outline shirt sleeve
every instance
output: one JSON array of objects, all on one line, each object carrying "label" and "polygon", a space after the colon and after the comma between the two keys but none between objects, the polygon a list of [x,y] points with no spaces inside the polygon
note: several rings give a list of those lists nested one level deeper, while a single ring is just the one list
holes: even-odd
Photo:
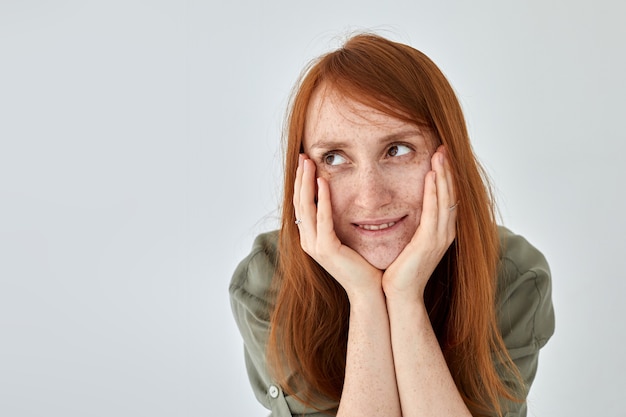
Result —
[{"label": "shirt sleeve", "polygon": [[[522,237],[502,228],[503,237],[503,255],[500,262],[498,302],[499,326],[504,342],[510,356],[519,370],[525,384],[520,392],[525,399],[536,375],[540,350],[548,341],[555,331],[555,320],[551,294],[551,278],[549,266],[544,256]],[[521,403],[506,401],[504,405],[506,412],[504,417],[525,417],[527,413],[527,406],[525,401]],[[517,385],[510,377],[504,377],[506,384]]]},{"label": "shirt sleeve", "polygon": [[294,398],[285,394],[279,384],[272,380],[266,364],[266,345],[269,333],[270,313],[272,306],[271,282],[274,273],[276,262],[276,232],[261,235],[256,239],[251,253],[237,266],[229,288],[231,306],[234,317],[244,342],[244,357],[249,380],[257,400],[265,407],[271,411],[270,417],[288,417],[304,415],[310,417],[319,417],[331,415],[320,413],[313,409],[307,408]]}]

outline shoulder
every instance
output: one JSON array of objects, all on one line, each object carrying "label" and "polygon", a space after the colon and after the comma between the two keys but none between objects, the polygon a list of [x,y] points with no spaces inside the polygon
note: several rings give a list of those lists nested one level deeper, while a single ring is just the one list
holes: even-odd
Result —
[{"label": "shoulder", "polygon": [[239,303],[245,305],[253,309],[255,314],[265,315],[269,312],[272,296],[270,292],[272,279],[276,268],[277,258],[277,249],[278,231],[272,231],[258,235],[254,241],[251,251],[237,266],[230,282],[229,291],[232,303]]},{"label": "shoulder", "polygon": [[516,234],[505,227],[499,225],[498,230],[501,246],[501,257],[500,261],[505,264],[504,266],[519,272],[530,270],[534,270],[544,275],[549,275],[549,267],[547,261],[542,253],[522,236]]},{"label": "shoulder", "polygon": [[554,314],[551,293],[551,277],[549,265],[543,254],[523,237],[514,233],[503,227],[499,227],[499,233],[501,244],[501,256],[499,261],[498,278],[498,316],[499,324],[505,344],[513,358],[527,355],[538,350],[545,345],[554,332]]}]

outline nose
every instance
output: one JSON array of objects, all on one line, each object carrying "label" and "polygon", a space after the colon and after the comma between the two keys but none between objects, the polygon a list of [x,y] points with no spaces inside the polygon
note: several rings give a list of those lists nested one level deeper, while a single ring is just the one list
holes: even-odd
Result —
[{"label": "nose", "polygon": [[356,177],[354,194],[354,204],[359,207],[369,210],[375,210],[390,203],[393,195],[390,182],[378,166],[373,165],[369,165],[358,169],[355,173]]}]

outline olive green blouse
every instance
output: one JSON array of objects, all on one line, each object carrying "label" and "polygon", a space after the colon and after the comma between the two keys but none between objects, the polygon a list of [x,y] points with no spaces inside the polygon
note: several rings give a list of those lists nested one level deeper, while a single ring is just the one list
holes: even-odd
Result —
[{"label": "olive green blouse", "polygon": [[[529,388],[533,381],[537,370],[539,350],[545,345],[554,332],[554,314],[551,296],[551,283],[549,267],[543,255],[522,237],[501,226],[499,232],[503,248],[499,264],[498,284],[499,288],[497,306],[499,325],[505,344],[511,357],[519,369]],[[265,347],[269,329],[270,315],[275,295],[270,290],[270,285],[275,269],[277,253],[277,231],[259,235],[256,239],[251,252],[238,266],[234,274],[229,288],[232,310],[244,342],[244,352],[247,371],[255,396],[261,404],[271,411],[270,417],[288,417],[301,415],[320,417],[325,415],[334,415],[336,408],[328,410],[327,414],[305,407],[293,397],[286,395],[278,384],[270,377],[265,358],[266,354]],[[526,403],[503,402],[507,417],[526,417]]]}]

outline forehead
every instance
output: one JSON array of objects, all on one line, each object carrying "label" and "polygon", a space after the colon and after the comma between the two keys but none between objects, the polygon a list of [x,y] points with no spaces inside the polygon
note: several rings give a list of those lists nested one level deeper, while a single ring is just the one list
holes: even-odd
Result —
[{"label": "forehead", "polygon": [[418,130],[418,126],[407,122],[341,94],[336,89],[326,85],[321,85],[313,92],[306,112],[305,131],[304,138],[305,142],[315,138],[347,130],[374,130],[379,129],[386,130],[405,127],[412,127]]}]

